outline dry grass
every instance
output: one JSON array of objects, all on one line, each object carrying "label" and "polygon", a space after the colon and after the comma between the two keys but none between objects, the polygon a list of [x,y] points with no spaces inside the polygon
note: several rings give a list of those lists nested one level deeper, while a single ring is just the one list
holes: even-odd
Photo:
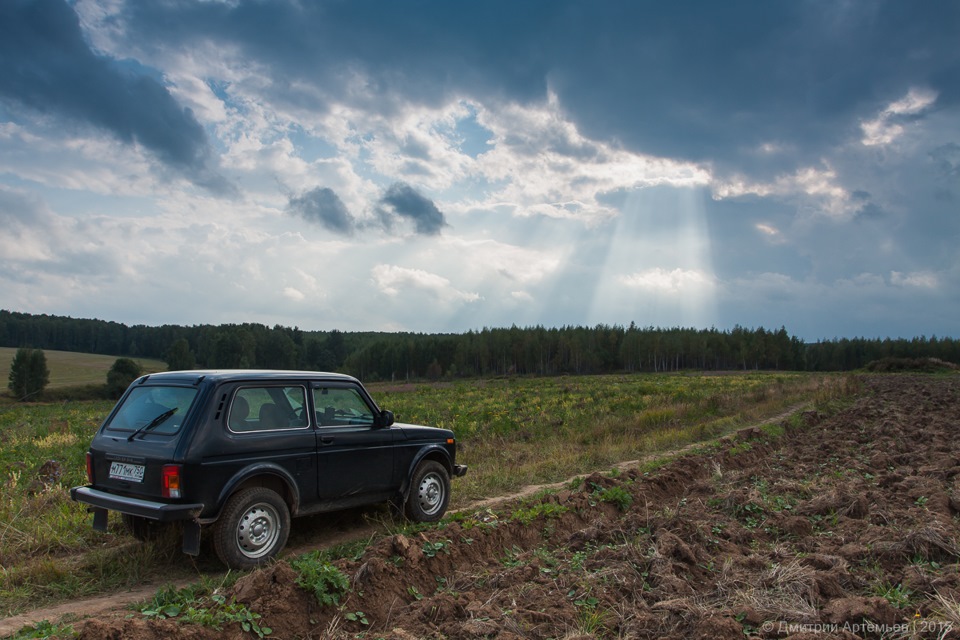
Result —
[{"label": "dry grass", "polygon": [[[52,350],[44,350],[48,368],[50,372],[50,380],[47,388],[52,389],[105,383],[107,373],[117,359],[117,356],[100,355]],[[133,358],[145,373],[167,370],[166,363],[161,360]],[[17,348],[0,347],[0,371],[9,372]]]}]

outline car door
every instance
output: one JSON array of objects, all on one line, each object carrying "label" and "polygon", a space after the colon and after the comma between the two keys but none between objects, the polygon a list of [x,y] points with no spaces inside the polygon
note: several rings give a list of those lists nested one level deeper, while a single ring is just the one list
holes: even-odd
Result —
[{"label": "car door", "polygon": [[203,452],[201,474],[208,479],[209,490],[215,492],[204,499],[214,505],[223,483],[254,468],[257,473],[272,473],[271,469],[279,469],[288,480],[295,482],[302,499],[311,497],[316,485],[316,440],[315,431],[310,424],[306,385],[297,381],[268,381],[264,382],[244,382],[232,389],[223,390],[223,402],[228,402],[222,429],[209,429],[195,440],[192,448]]},{"label": "car door", "polygon": [[340,502],[345,505],[358,504],[386,499],[398,490],[394,470],[394,443],[396,431],[388,427],[377,426],[376,418],[378,412],[357,384],[337,382],[313,383],[312,394],[317,427],[318,493],[322,501]]}]

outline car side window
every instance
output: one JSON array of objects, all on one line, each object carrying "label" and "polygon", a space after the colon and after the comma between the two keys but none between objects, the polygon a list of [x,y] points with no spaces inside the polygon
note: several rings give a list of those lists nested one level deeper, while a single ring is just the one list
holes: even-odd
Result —
[{"label": "car side window", "polygon": [[246,387],[238,389],[232,399],[227,422],[229,429],[234,432],[243,432],[300,429],[308,427],[304,388],[296,386],[279,386],[275,387]]},{"label": "car side window", "polygon": [[322,427],[327,426],[336,426],[355,425],[372,426],[374,422],[374,412],[357,390],[349,388],[327,387],[321,387],[313,390],[317,424]]}]

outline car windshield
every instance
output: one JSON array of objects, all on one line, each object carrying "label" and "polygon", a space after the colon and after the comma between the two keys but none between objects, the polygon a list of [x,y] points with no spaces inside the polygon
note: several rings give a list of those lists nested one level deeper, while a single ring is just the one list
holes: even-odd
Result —
[{"label": "car windshield", "polygon": [[197,394],[196,387],[156,386],[140,386],[131,391],[110,421],[106,426],[107,430],[128,431],[146,430],[149,424],[149,433],[166,434],[173,434],[177,432]]}]

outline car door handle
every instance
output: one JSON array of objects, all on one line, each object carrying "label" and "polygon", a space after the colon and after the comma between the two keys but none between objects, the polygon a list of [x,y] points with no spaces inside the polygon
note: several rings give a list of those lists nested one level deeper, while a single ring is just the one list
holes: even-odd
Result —
[{"label": "car door handle", "polygon": [[320,440],[321,445],[328,445],[333,443],[334,441],[334,437],[332,436],[322,436],[321,435]]}]

